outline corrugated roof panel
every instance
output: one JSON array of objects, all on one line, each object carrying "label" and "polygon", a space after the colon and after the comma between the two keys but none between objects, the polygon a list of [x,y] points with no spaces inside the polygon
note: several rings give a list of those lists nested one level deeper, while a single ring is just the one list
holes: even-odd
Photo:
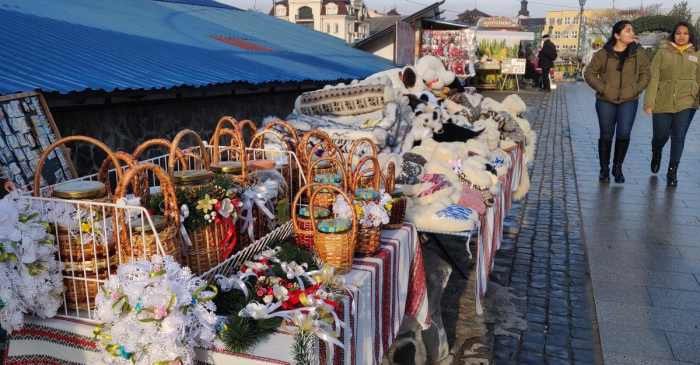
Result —
[{"label": "corrugated roof panel", "polygon": [[[5,6],[0,8],[0,32],[3,36],[4,62],[0,62],[0,93],[5,94],[38,89],[66,93],[73,91],[93,90],[156,89],[187,85],[195,87],[217,83],[246,82],[254,84],[268,82],[331,81],[341,79],[363,78],[371,74],[391,67],[391,63],[379,57],[348,47],[338,38],[257,12],[178,3],[135,0],[3,0]],[[275,52],[263,52],[240,49],[211,38],[206,35],[243,39]]]}]

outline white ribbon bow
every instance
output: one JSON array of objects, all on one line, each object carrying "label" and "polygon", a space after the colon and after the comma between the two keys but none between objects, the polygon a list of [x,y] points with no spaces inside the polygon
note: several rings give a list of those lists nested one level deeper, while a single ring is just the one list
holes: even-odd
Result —
[{"label": "white ribbon bow", "polygon": [[245,220],[240,232],[243,233],[247,230],[251,240],[255,242],[253,222],[257,219],[253,217],[253,204],[257,205],[260,210],[268,217],[268,225],[272,230],[274,227],[274,221],[275,215],[270,211],[275,209],[272,204],[272,199],[277,196],[277,188],[279,184],[277,181],[267,179],[263,184],[262,184],[246,191],[242,195],[243,206],[241,210],[241,219]]},{"label": "white ribbon bow", "polygon": [[247,298],[249,295],[247,287],[245,281],[248,277],[252,276],[256,276],[256,274],[251,272],[252,273],[241,273],[237,275],[234,275],[228,278],[218,273],[215,277],[223,292],[227,292],[233,289],[234,285],[239,287]]},{"label": "white ribbon bow", "polygon": [[187,205],[183,204],[180,209],[180,214],[179,218],[180,222],[180,228],[182,248],[182,252],[183,256],[187,256],[186,246],[192,246],[192,244],[189,237],[184,224],[185,219],[190,215],[189,210]]}]

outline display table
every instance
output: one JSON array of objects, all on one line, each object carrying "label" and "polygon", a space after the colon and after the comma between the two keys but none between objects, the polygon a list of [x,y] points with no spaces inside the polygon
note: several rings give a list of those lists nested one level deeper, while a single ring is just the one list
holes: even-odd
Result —
[{"label": "display table", "polygon": [[[344,276],[349,284],[361,284],[353,295],[355,299],[354,310],[351,301],[347,300],[338,308],[338,316],[351,327],[353,336],[344,335],[339,340],[344,343],[346,351],[336,345],[333,358],[335,364],[379,364],[395,337],[405,315],[416,318],[426,329],[429,325],[426,283],[422,257],[415,227],[406,223],[400,230],[383,230],[381,247],[376,254],[354,258],[353,270]],[[99,349],[92,332],[97,323],[61,317],[50,319],[26,317],[24,329],[8,335],[5,359],[7,365],[34,364],[85,364]],[[219,349],[196,349],[198,364],[291,364],[291,345],[294,338],[290,332],[278,331],[266,342],[256,347],[250,355],[234,353]],[[325,346],[321,345],[319,355],[323,360],[326,355]]]}]

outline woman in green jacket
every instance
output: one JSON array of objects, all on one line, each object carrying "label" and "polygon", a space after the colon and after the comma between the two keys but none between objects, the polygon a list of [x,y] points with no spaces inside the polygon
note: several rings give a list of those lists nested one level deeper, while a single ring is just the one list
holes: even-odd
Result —
[{"label": "woman in green jacket", "polygon": [[598,117],[600,130],[600,138],[598,142],[598,150],[600,165],[599,181],[610,182],[610,157],[613,137],[616,137],[612,173],[617,183],[624,183],[625,179],[621,169],[630,141],[631,130],[637,113],[639,96],[648,85],[650,78],[649,61],[643,48],[638,46],[634,41],[633,27],[629,21],[624,20],[614,24],[611,37],[602,49],[595,53],[584,74],[584,79],[596,92],[596,102],[595,106]]},{"label": "woman in green jacket", "polygon": [[654,173],[659,172],[663,149],[670,136],[671,140],[671,147],[670,158],[667,175],[667,186],[677,186],[677,170],[683,150],[685,137],[690,124],[698,107],[698,99],[700,79],[700,48],[692,25],[686,22],[679,22],[674,28],[668,39],[663,42],[651,65],[651,81],[645,96],[643,108],[647,114],[653,114],[653,129],[651,171]]}]

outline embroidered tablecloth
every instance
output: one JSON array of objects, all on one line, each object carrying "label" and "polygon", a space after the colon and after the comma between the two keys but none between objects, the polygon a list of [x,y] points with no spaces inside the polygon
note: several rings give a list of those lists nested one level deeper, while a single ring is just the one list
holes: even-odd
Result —
[{"label": "embroidered tablecloth", "polygon": [[[375,254],[355,258],[352,271],[344,276],[349,284],[363,283],[354,295],[354,304],[347,300],[339,306],[339,316],[352,327],[353,336],[343,335],[340,339],[347,349],[334,348],[333,364],[379,364],[395,337],[401,324],[404,314],[413,317],[425,327],[429,327],[429,318],[424,267],[415,227],[406,223],[400,230],[383,230],[381,247]],[[97,324],[68,318],[43,319],[26,316],[24,329],[8,335],[5,359],[5,365],[36,364],[85,364],[98,351],[92,331]],[[290,351],[293,339],[290,332],[276,331],[268,341],[256,347],[250,355],[238,354],[219,349],[196,349],[198,364],[292,364]],[[319,353],[322,359],[326,356],[325,346],[321,344]]]}]

